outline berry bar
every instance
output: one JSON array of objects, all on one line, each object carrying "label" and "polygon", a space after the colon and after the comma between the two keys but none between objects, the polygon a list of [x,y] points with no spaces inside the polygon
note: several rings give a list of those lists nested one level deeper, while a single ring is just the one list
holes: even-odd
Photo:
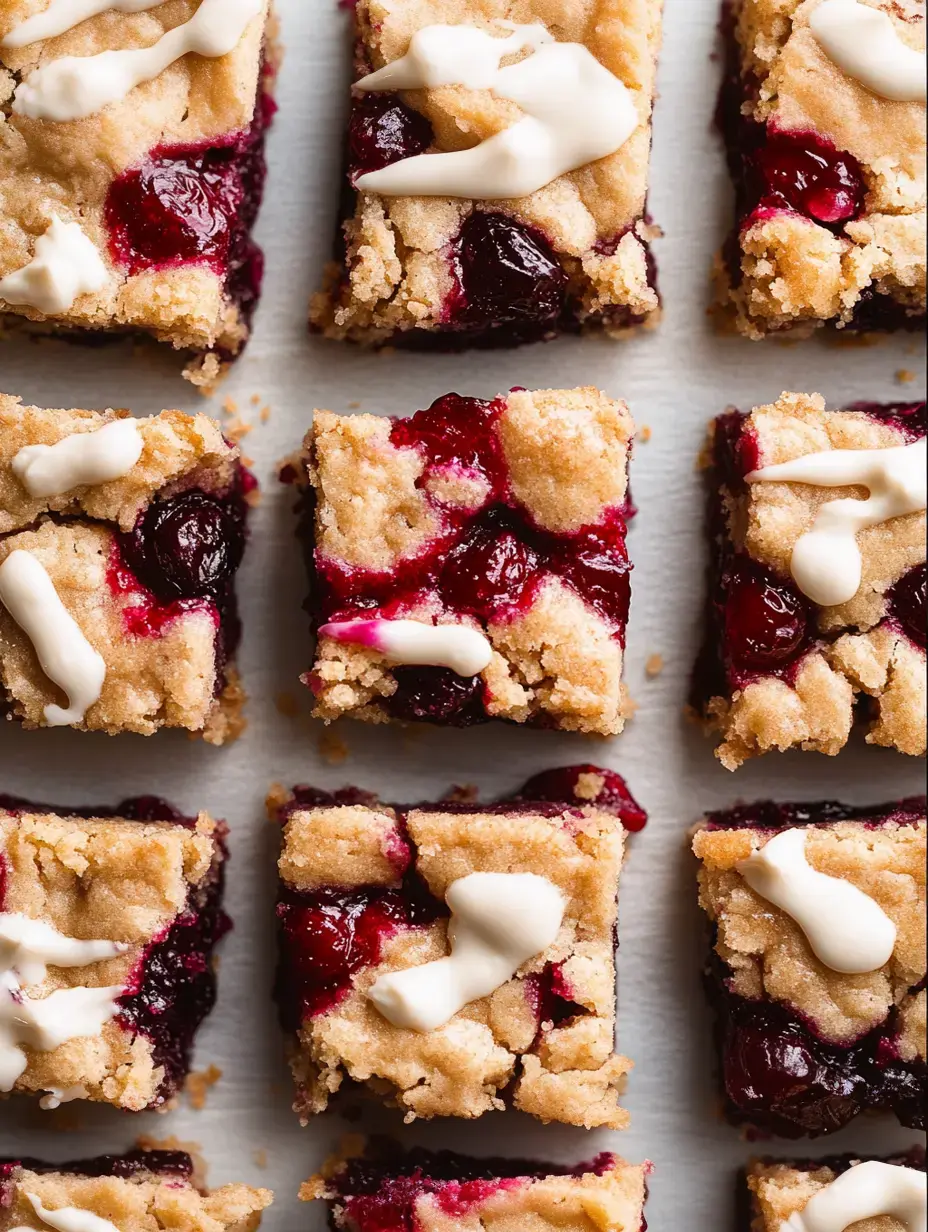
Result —
[{"label": "berry bar", "polygon": [[530,1229],[534,1232],[558,1232],[595,1227],[600,1232],[645,1232],[644,1208],[651,1165],[631,1165],[609,1152],[572,1169],[526,1160],[466,1157],[450,1151],[402,1150],[389,1141],[375,1140],[360,1148],[364,1153],[331,1158],[322,1174],[305,1183],[300,1194],[304,1201],[324,1200],[329,1203],[329,1227],[346,1232],[375,1228],[380,1232],[401,1232],[414,1227],[419,1232],[442,1232],[453,1227]]},{"label": "berry bar", "polygon": [[758,754],[795,747],[835,755],[846,745],[855,723],[865,731],[867,742],[922,756],[926,747],[926,403],[855,404],[842,411],[828,411],[821,396],[784,393],[777,402],[745,414],[731,409],[714,422],[711,443],[709,532],[712,540],[706,634],[693,682],[692,706],[723,739],[716,756],[730,770]]},{"label": "berry bar", "polygon": [[546,1122],[624,1128],[629,1118],[617,1102],[632,1063],[614,1052],[616,980],[614,956],[618,884],[627,830],[640,830],[647,819],[618,774],[592,766],[574,766],[537,775],[513,798],[487,806],[457,796],[430,806],[390,806],[352,787],[332,794],[301,786],[268,804],[283,829],[278,910],[280,959],[277,993],[283,1027],[292,1039],[291,1064],[297,1086],[296,1109],[305,1121],[349,1081],[403,1109],[407,1119],[453,1116],[471,1119],[504,1107],[504,1100]]},{"label": "berry bar", "polygon": [[241,713],[244,698],[234,663],[240,632],[233,580],[244,551],[249,501],[256,483],[212,418],[169,410],[148,419],[133,419],[124,411],[43,410],[0,395],[0,714],[34,728],[66,725],[89,731],[152,733],[166,727],[186,728],[216,745],[235,738],[245,725]]},{"label": "berry bar", "polygon": [[186,1232],[255,1232],[261,1222],[261,1213],[274,1199],[270,1191],[232,1183],[214,1191],[206,1190],[197,1174],[199,1162],[181,1150],[134,1150],[122,1156],[103,1156],[71,1163],[49,1164],[31,1159],[0,1161],[0,1227],[7,1229],[51,1228],[73,1232],[117,1232],[121,1229],[144,1229],[148,1232],[167,1232],[182,1228]]},{"label": "berry bar", "polygon": [[84,808],[71,812],[0,795],[0,1092],[40,1096],[43,1109],[80,1099],[103,1102],[125,1110],[163,1109],[187,1079],[195,1034],[215,1000],[214,948],[231,926],[222,909],[226,826],[204,814],[188,819],[160,798],[144,797],[126,800],[114,808]]},{"label": "berry bar", "polygon": [[726,1114],[733,1123],[785,1137],[817,1136],[838,1130],[862,1112],[890,1111],[907,1127],[924,1129],[928,1093],[925,925],[926,824],[924,796],[881,806],[850,808],[834,802],[804,805],[753,804],[710,815],[693,840],[699,862],[700,901],[712,924],[713,944],[705,983],[716,1014]]},{"label": "berry bar", "polygon": [[312,327],[330,337],[372,345],[393,344],[444,349],[514,345],[581,330],[617,336],[657,320],[659,300],[649,242],[659,234],[648,218],[646,205],[655,69],[661,34],[661,0],[602,0],[593,8],[574,0],[552,7],[538,0],[520,4],[467,0],[450,10],[440,2],[361,0],[355,7],[355,76],[349,125],[344,209],[335,259],[311,308]]},{"label": "berry bar", "polygon": [[0,148],[0,322],[5,328],[98,341],[102,334],[143,334],[188,354],[187,377],[208,390],[246,343],[260,292],[263,257],[251,238],[265,182],[264,137],[272,115],[273,49],[268,40],[270,0],[180,0],[120,3],[110,0],[7,0],[0,12],[0,81],[4,82],[6,140]]},{"label": "berry bar", "polygon": [[627,467],[634,427],[626,405],[590,389],[514,391],[491,402],[449,394],[408,420],[317,411],[299,463],[284,474],[304,487],[302,533],[313,579],[311,605],[318,637],[315,667],[303,678],[315,695],[315,714],[328,722],[343,715],[374,722],[419,720],[464,726],[492,718],[606,735],[621,732],[629,709],[621,678],[630,589],[625,525],[634,511],[628,494]]},{"label": "berry bar", "polygon": [[727,70],[718,111],[736,191],[736,226],[717,264],[722,304],[740,332],[754,339],[785,329],[805,335],[827,324],[843,329],[872,331],[919,327],[924,323],[926,298],[925,156],[925,0],[876,0],[726,0],[723,27],[727,43]]}]

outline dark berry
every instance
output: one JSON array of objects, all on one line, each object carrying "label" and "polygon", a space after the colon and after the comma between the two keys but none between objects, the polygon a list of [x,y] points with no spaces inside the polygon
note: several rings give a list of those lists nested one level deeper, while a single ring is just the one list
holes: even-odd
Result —
[{"label": "dark berry", "polygon": [[503,517],[497,517],[476,524],[467,536],[449,551],[441,578],[441,589],[445,599],[455,610],[488,619],[506,608],[518,606],[540,564],[536,553],[520,539],[515,531],[507,528]]},{"label": "dark berry", "polygon": [[[590,764],[581,764],[545,771],[529,779],[516,798],[521,801],[552,801],[572,807],[585,804],[590,804],[613,813],[619,818],[626,830],[636,832],[643,829],[647,821],[647,814],[633,797],[624,779],[618,773]],[[581,775],[601,781],[601,786],[594,800],[577,794],[576,790]]]},{"label": "dark berry", "polygon": [[353,179],[362,174],[380,169],[403,159],[423,153],[432,145],[433,135],[431,124],[425,116],[405,105],[396,93],[364,93],[355,98],[352,105],[348,131],[349,173]]},{"label": "dark berry", "polygon": [[194,491],[151,505],[135,538],[143,559],[140,577],[162,599],[217,597],[227,585],[241,562],[245,545],[244,530],[240,522],[222,502],[201,492]]},{"label": "dark berry", "polygon": [[781,668],[795,660],[807,641],[809,620],[805,604],[794,589],[760,565],[743,559],[736,562],[729,574],[724,616],[727,655],[735,668],[761,671]]},{"label": "dark berry", "polygon": [[505,487],[506,467],[495,425],[503,406],[501,401],[490,402],[451,393],[437,400],[428,408],[407,419],[395,419],[391,431],[391,443],[398,448],[417,448],[425,455],[429,469],[452,467],[479,472],[488,480],[494,492],[500,495]]},{"label": "dark berry", "polygon": [[828,141],[810,132],[778,132],[768,130],[766,140],[752,155],[749,176],[754,178],[753,195],[761,207],[787,209],[800,213],[817,223],[838,229],[861,214],[864,207],[866,190],[859,163],[851,155],[837,150]]},{"label": "dark berry", "polygon": [[396,692],[387,700],[387,708],[396,719],[412,721],[425,721],[461,726],[466,726],[486,720],[481,703],[483,684],[480,677],[463,678],[450,669],[438,667],[395,667],[392,672],[397,684]]},{"label": "dark berry", "polygon": [[890,611],[898,620],[909,637],[922,648],[926,648],[926,622],[928,622],[928,596],[926,596],[926,565],[922,563],[904,575],[889,592]]},{"label": "dark berry", "polygon": [[586,530],[560,541],[552,547],[551,568],[573,587],[586,602],[597,611],[614,629],[624,631],[630,604],[630,578],[631,566],[626,550],[624,521],[616,516],[611,523]]},{"label": "dark berry", "polygon": [[555,323],[564,305],[567,277],[547,241],[537,232],[501,214],[475,211],[465,221],[458,242],[458,255],[463,302],[455,321],[484,328],[502,324],[521,323]]}]

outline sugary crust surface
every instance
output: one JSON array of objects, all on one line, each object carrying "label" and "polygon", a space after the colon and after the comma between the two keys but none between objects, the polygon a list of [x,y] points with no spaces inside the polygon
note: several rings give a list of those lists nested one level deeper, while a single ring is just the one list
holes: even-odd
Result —
[{"label": "sugary crust surface", "polygon": [[[486,203],[446,198],[386,197],[359,191],[353,217],[346,222],[347,265],[330,269],[325,290],[313,299],[311,317],[314,326],[332,337],[377,344],[404,330],[436,330],[444,321],[446,301],[455,289],[448,253],[465,219],[475,210],[500,211],[543,232],[568,274],[569,296],[577,303],[581,322],[616,335],[657,316],[660,302],[649,281],[645,246],[656,230],[644,221],[656,61],[660,43],[662,0],[576,0],[553,7],[544,0],[441,0],[396,4],[380,0],[361,0],[355,9],[361,59],[375,69],[404,55],[415,31],[432,24],[471,25],[499,32],[499,21],[545,22],[559,41],[582,43],[630,89],[641,124],[619,152],[561,177],[525,199]],[[407,102],[431,120],[437,146],[447,151],[469,147],[512,124],[519,110],[488,92],[447,87],[406,93]]]},{"label": "sugary crust surface", "polygon": [[[26,812],[14,815],[0,810],[0,852],[6,877],[2,911],[21,914],[46,922],[72,939],[122,941],[129,947],[123,955],[81,968],[50,967],[45,982],[27,988],[30,997],[44,997],[62,988],[125,986],[147,946],[185,909],[191,890],[203,884],[223,852],[215,837],[216,823],[201,813],[195,830],[171,823],[147,823],[114,819],[89,820]],[[27,1048],[28,1065],[13,1090],[36,1095],[52,1088],[85,1087],[87,1098],[137,1112],[153,1102],[163,1079],[163,1069],[155,1065],[151,1043],[141,1034],[127,1032],[112,1019],[98,1036],[71,1040],[49,1053]]]},{"label": "sugary crust surface", "polygon": [[[179,348],[239,350],[247,330],[223,292],[223,276],[200,264],[128,275],[110,260],[104,206],[110,183],[125,170],[139,164],[150,150],[162,145],[206,143],[247,129],[255,113],[270,0],[266,0],[260,15],[251,22],[235,50],[225,57],[184,56],[152,81],[134,88],[124,99],[85,119],[61,123],[0,114],[0,278],[31,261],[35,238],[45,232],[53,214],[68,222],[79,222],[111,271],[111,279],[100,292],[80,296],[69,311],[51,318],[29,307],[0,304],[0,317],[36,323],[40,329],[142,330]],[[85,57],[109,50],[152,46],[164,33],[188,20],[198,7],[198,0],[167,0],[151,10],[134,14],[108,11],[86,21],[58,37],[20,49],[0,48],[0,101],[11,99],[16,82],[38,66],[67,55]],[[48,8],[44,0],[8,0],[0,14],[0,38],[26,17]]]},{"label": "sugary crust surface", "polygon": [[[392,1026],[365,996],[378,975],[439,959],[448,953],[446,920],[400,931],[385,943],[380,963],[355,975],[351,992],[332,1009],[304,1022],[292,1063],[299,1090],[297,1108],[305,1116],[322,1110],[348,1077],[404,1109],[407,1120],[445,1115],[473,1118],[503,1106],[502,1093],[514,1081],[513,1103],[543,1120],[621,1129],[629,1118],[616,1102],[631,1062],[614,1054],[615,994],[613,932],[617,916],[616,895],[625,835],[615,816],[585,805],[578,815],[550,818],[530,814],[461,814],[415,809],[405,819],[417,871],[440,901],[452,881],[476,871],[532,872],[559,886],[567,902],[562,928],[554,944],[489,997],[469,1004],[445,1026],[424,1034]],[[322,807],[295,811],[286,824],[280,870],[286,883],[299,891],[319,888],[318,857],[329,885],[400,884],[404,840],[395,817],[383,810]],[[560,964],[571,999],[587,1012],[541,1031],[523,979],[551,964]]]},{"label": "sugary crust surface", "polygon": [[[476,1232],[485,1229],[495,1232],[555,1232],[639,1232],[643,1224],[648,1166],[628,1164],[618,1158],[613,1168],[604,1174],[587,1173],[578,1177],[553,1176],[501,1182],[501,1189],[484,1199],[469,1206],[465,1213],[452,1215],[444,1211],[434,1196],[424,1193],[415,1203],[415,1226],[423,1232],[449,1232],[461,1228]],[[349,1227],[341,1221],[342,1203],[328,1178],[330,1171],[327,1167],[327,1175],[312,1178],[301,1189],[302,1200],[326,1199],[334,1204],[336,1227]]]},{"label": "sugary crust surface", "polygon": [[[827,1165],[802,1171],[785,1163],[752,1161],[747,1170],[747,1182],[753,1201],[753,1218],[750,1232],[779,1232],[784,1223],[794,1214],[803,1210],[817,1193],[826,1188],[836,1179],[838,1174]],[[906,1232],[905,1225],[889,1215],[855,1222],[851,1227],[854,1232]]]},{"label": "sugary crust surface", "polygon": [[[576,592],[552,575],[538,588],[524,609],[481,627],[495,651],[483,674],[487,714],[519,723],[543,720],[560,728],[602,734],[620,733],[631,708],[622,681],[623,648],[608,625]],[[444,530],[443,514],[422,479],[426,459],[414,448],[396,448],[390,441],[391,420],[371,415],[343,417],[317,410],[304,446],[305,471],[316,492],[315,536],[317,553],[365,570],[385,571],[425,550]],[[626,405],[592,389],[515,391],[508,395],[496,425],[514,497],[541,529],[567,535],[602,520],[608,511],[621,508],[627,496],[627,468],[634,426]],[[329,722],[344,714],[376,723],[388,720],[379,702],[395,693],[396,682],[386,657],[373,649],[324,637],[319,640],[311,679],[317,716]],[[462,622],[461,614],[447,611],[434,595],[403,615],[429,623]],[[480,507],[486,494],[476,493],[473,484],[455,484],[456,504]],[[446,505],[452,489],[446,487],[437,498]]]},{"label": "sugary crust surface", "polygon": [[[872,698],[873,716],[868,722],[867,741],[917,757],[926,750],[926,658],[924,650],[908,639],[888,613],[887,591],[913,567],[925,560],[926,518],[924,513],[895,518],[859,532],[857,539],[862,555],[862,584],[853,600],[843,605],[815,609],[821,640],[807,653],[792,680],[760,675],[729,697],[714,697],[707,705],[708,720],[724,737],[716,755],[729,770],[760,753],[797,747],[835,756],[848,742],[860,698]],[[742,429],[757,439],[760,467],[827,450],[887,448],[907,443],[899,430],[859,412],[827,411],[822,396],[785,392],[774,404],[754,409]],[[728,512],[728,532],[734,546],[787,578],[796,541],[810,528],[821,506],[827,501],[866,496],[862,488],[825,488],[799,483],[760,482],[749,485],[744,494],[723,493]]]},{"label": "sugary crust surface", "polygon": [[64,1172],[38,1173],[22,1168],[15,1171],[11,1188],[11,1204],[0,1209],[0,1232],[18,1228],[45,1230],[47,1226],[38,1217],[27,1195],[37,1196],[45,1208],[56,1212],[71,1206],[116,1224],[121,1232],[153,1232],[182,1229],[186,1232],[253,1232],[260,1225],[261,1213],[274,1201],[271,1191],[238,1184],[228,1185],[211,1192],[201,1192],[192,1185],[175,1177],[144,1173],[130,1179],[111,1177],[85,1177]]},{"label": "sugary crust surface", "polygon": [[924,978],[926,966],[925,933],[925,900],[926,824],[889,823],[874,827],[855,822],[839,822],[827,826],[807,826],[806,857],[814,869],[853,884],[881,906],[897,927],[896,945],[889,963],[875,972],[853,975],[837,973],[817,959],[797,922],[750,887],[736,867],[773,837],[773,832],[748,828],[697,831],[693,846],[701,865],[699,872],[700,903],[717,929],[716,950],[730,971],[732,992],[745,999],[768,998],[785,1004],[814,1026],[817,1036],[846,1045],[885,1021],[893,1007],[900,1007],[906,1023],[906,1050],[925,1058],[924,996],[909,991]]},{"label": "sugary crust surface", "polygon": [[[859,160],[868,192],[864,213],[838,235],[799,214],[780,212],[755,218],[740,236],[742,280],[735,288],[721,269],[722,295],[741,332],[754,339],[788,327],[807,333],[828,322],[846,326],[869,289],[913,312],[924,314],[926,293],[925,104],[882,99],[837,67],[825,54],[809,27],[810,15],[822,0],[734,0],[735,29],[741,55],[740,67],[745,80],[758,83],[742,106],[745,115],[783,129],[818,134]],[[866,0],[889,15],[902,40],[910,46],[925,49],[925,0]]]}]

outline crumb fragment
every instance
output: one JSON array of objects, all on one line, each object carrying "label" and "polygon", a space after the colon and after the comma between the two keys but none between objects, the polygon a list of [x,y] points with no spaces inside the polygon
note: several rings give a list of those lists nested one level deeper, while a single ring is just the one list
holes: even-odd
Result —
[{"label": "crumb fragment", "polygon": [[256,1166],[260,1169],[266,1169],[268,1165],[268,1154],[267,1150],[263,1148],[258,1148],[253,1153],[253,1160]]},{"label": "crumb fragment", "polygon": [[270,405],[264,405],[260,411],[259,418],[262,424],[265,424],[270,420],[272,407],[271,409]]},{"label": "crumb fragment", "polygon": [[641,425],[637,433],[636,440],[641,443],[648,443],[652,438],[653,433],[651,427],[648,425]]},{"label": "crumb fragment", "polygon": [[281,782],[275,782],[270,785],[266,798],[266,808],[268,820],[276,824],[278,820],[280,810],[290,799],[290,793]]},{"label": "crumb fragment", "polygon": [[231,420],[224,430],[226,436],[232,440],[237,444],[254,429],[254,425],[238,417]]},{"label": "crumb fragment", "polygon": [[257,406],[261,404],[262,399],[259,394],[256,393],[251,396],[250,400],[251,406]]},{"label": "crumb fragment", "polygon": [[204,1071],[196,1071],[190,1073],[185,1084],[185,1092],[192,1107],[197,1110],[201,1110],[205,1107],[208,1092],[222,1078],[222,1070],[212,1064]]},{"label": "crumb fragment", "polygon": [[915,381],[916,377],[916,373],[909,369],[899,369],[895,374],[895,379],[898,384],[909,384]]},{"label": "crumb fragment", "polygon": [[352,401],[347,404],[349,409],[360,409],[361,405],[362,405],[360,401]]},{"label": "crumb fragment", "polygon": [[653,653],[648,658],[645,665],[645,673],[650,678],[654,678],[661,674],[665,666],[663,656],[658,653]]},{"label": "crumb fragment", "polygon": [[230,417],[236,415],[238,410],[238,406],[235,400],[230,396],[228,396],[223,400],[222,407],[223,412]]},{"label": "crumb fragment", "polygon": [[343,738],[335,732],[327,728],[318,737],[318,750],[321,757],[330,765],[339,765],[346,761],[350,752],[349,747]]}]

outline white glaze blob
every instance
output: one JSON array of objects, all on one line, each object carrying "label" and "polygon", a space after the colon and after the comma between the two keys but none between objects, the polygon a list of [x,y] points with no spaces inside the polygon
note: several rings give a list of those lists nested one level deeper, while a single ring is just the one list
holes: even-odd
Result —
[{"label": "white glaze blob", "polygon": [[447,667],[463,677],[476,676],[490,664],[493,651],[488,639],[480,632],[468,626],[450,624],[428,625],[420,621],[372,619],[328,623],[319,629],[319,636],[366,646],[383,653],[390,662],[405,665],[422,665]]},{"label": "white glaze blob", "polygon": [[798,538],[791,559],[791,573],[800,589],[817,604],[830,607],[850,601],[861,585],[862,559],[856,536],[859,531],[901,516],[924,511],[928,502],[928,437],[908,445],[869,450],[838,449],[809,454],[787,462],[758,469],[746,475],[746,482],[794,482],[823,487],[862,486],[869,490],[869,499],[845,499],[826,502],[820,509],[810,530]]},{"label": "white glaze blob", "polygon": [[0,41],[0,46],[13,49],[22,48],[36,42],[59,36],[87,20],[104,12],[111,11],[129,14],[147,11],[161,4],[165,0],[50,0],[48,7],[43,11],[21,21]]},{"label": "white glaze blob", "polygon": [[31,1000],[23,995],[22,985],[38,984],[46,979],[48,965],[66,968],[81,967],[116,957],[126,951],[124,943],[94,940],[78,940],[64,935],[47,923],[16,913],[0,913],[0,1091],[9,1092],[26,1068],[27,1058],[21,1046],[25,1045],[39,1051],[51,1051],[70,1039],[95,1035],[117,1011],[116,1000],[124,990],[118,987],[90,988],[81,987],[59,990],[40,1000]]},{"label": "white glaze blob", "polygon": [[79,296],[101,290],[110,279],[109,272],[96,247],[77,222],[65,223],[54,215],[48,229],[35,241],[33,258],[27,265],[0,278],[0,299],[12,305],[31,307],[49,317],[69,311]]},{"label": "white glaze blob", "polygon": [[[516,103],[526,114],[516,123],[468,150],[412,156],[357,178],[357,188],[389,195],[444,196],[488,200],[526,197],[566,173],[607,156],[621,148],[638,125],[638,116],[630,90],[580,43],[556,43],[544,26],[505,24],[514,31],[509,37],[498,38],[476,27],[433,25],[416,32],[404,57],[355,83],[358,90],[392,90],[452,85],[490,89],[498,97]],[[531,47],[533,54],[515,64],[500,68],[502,57]]]},{"label": "white glaze blob", "polygon": [[892,957],[897,933],[895,924],[874,900],[850,882],[821,873],[810,865],[806,856],[807,831],[796,828],[781,832],[737,865],[737,870],[752,889],[786,913],[800,926],[816,956],[833,971],[849,974],[877,971]]},{"label": "white glaze blob", "polygon": [[19,481],[31,496],[39,498],[64,494],[79,486],[101,484],[125,476],[138,461],[144,444],[134,419],[120,419],[89,433],[73,433],[52,445],[38,444],[22,447],[12,459],[11,468]]},{"label": "white glaze blob", "polygon": [[803,1210],[794,1214],[780,1226],[780,1232],[842,1232],[861,1221],[882,1216],[891,1216],[904,1225],[908,1232],[928,1232],[926,1174],[918,1170],[877,1161],[867,1161],[854,1166],[812,1197]]},{"label": "white glaze blob", "polygon": [[16,89],[12,106],[14,113],[34,119],[62,122],[85,118],[122,99],[135,87],[156,77],[182,56],[193,53],[206,57],[218,57],[229,54],[237,45],[249,23],[262,12],[263,0],[202,0],[199,8],[188,21],[165,33],[155,44],[147,48],[107,51],[88,57],[63,57],[39,66]]},{"label": "white glaze blob", "polygon": [[82,723],[86,711],[99,699],[106,673],[106,664],[102,657],[91,645],[62,602],[48,573],[39,561],[28,551],[16,549],[0,565],[0,602],[31,641],[42,669],[51,681],[67,694],[69,704],[66,709],[54,704],[45,706],[44,719],[50,727]]},{"label": "white glaze blob", "polygon": [[427,1033],[444,1025],[469,1002],[488,996],[513,977],[525,962],[543,952],[557,939],[566,903],[559,889],[543,877],[528,873],[514,874],[483,872],[473,873],[452,882],[445,899],[452,914],[447,930],[451,955],[433,962],[380,976],[367,994],[386,1019],[397,1026]]},{"label": "white glaze blob", "polygon": [[[111,1222],[89,1211],[73,1207],[66,1207],[51,1211],[44,1206],[38,1196],[27,1193],[26,1195],[37,1216],[44,1224],[58,1232],[119,1232],[118,1228]],[[11,1232],[30,1232],[28,1228],[11,1229]]]},{"label": "white glaze blob", "polygon": [[891,100],[907,102],[926,101],[926,66],[925,55],[904,43],[888,13],[853,0],[824,0],[810,15],[809,25],[822,50],[836,66],[874,93]]},{"label": "white glaze blob", "polygon": [[85,1087],[81,1085],[77,1085],[66,1088],[49,1087],[46,1092],[39,1100],[39,1107],[44,1111],[53,1111],[67,1103],[88,1098],[88,1093]]}]

